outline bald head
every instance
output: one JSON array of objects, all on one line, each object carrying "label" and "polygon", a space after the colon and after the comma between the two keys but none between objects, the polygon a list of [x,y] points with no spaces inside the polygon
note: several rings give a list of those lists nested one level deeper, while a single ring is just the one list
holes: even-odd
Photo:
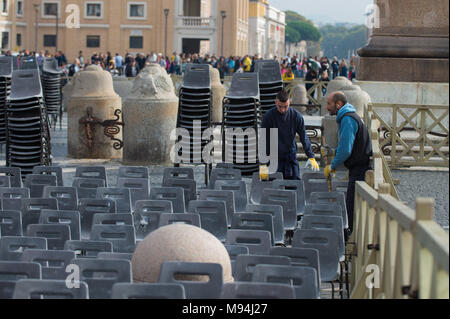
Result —
[{"label": "bald head", "polygon": [[336,91],[331,94],[328,98],[327,103],[327,110],[329,111],[330,115],[337,115],[338,111],[345,105],[348,103],[346,97],[344,93],[340,91]]}]

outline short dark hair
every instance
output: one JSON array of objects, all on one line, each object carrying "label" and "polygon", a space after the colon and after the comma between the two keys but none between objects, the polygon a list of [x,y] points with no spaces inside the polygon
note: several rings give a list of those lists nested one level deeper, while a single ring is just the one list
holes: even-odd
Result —
[{"label": "short dark hair", "polygon": [[347,99],[344,93],[338,92],[336,92],[333,97],[333,101],[335,104],[340,101],[345,105],[348,103]]},{"label": "short dark hair", "polygon": [[284,103],[288,101],[289,99],[289,93],[287,91],[283,90],[279,92],[276,97],[280,102]]}]

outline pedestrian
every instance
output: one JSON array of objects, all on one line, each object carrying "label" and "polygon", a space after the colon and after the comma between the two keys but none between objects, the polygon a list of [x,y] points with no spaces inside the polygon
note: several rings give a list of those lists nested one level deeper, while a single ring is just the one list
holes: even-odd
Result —
[{"label": "pedestrian", "polygon": [[335,58],[334,56],[334,59],[332,63],[331,64],[332,69],[333,73],[333,79],[334,79],[338,76],[339,72],[339,63],[336,56]]},{"label": "pedestrian", "polygon": [[293,72],[291,68],[287,68],[285,73],[284,73],[282,78],[283,80],[283,82],[291,82],[293,81],[295,77]]},{"label": "pedestrian", "polygon": [[120,77],[123,73],[123,57],[118,53],[117,52],[114,59],[115,63],[116,69],[118,73],[118,74]]},{"label": "pedestrian", "polygon": [[131,78],[131,77],[135,77],[139,74],[140,68],[139,70],[139,65],[137,64],[135,59],[132,59],[129,65],[127,65],[125,73],[126,73],[126,77]]},{"label": "pedestrian", "polygon": [[339,67],[339,76],[346,77],[347,79],[348,75],[348,69],[347,64],[345,59],[342,59],[342,60]]}]

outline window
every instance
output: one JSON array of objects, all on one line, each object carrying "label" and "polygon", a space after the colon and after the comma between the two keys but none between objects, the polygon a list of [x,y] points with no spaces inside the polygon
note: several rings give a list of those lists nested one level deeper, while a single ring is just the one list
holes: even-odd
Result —
[{"label": "window", "polygon": [[130,48],[133,49],[143,49],[143,37],[141,36],[130,36]]},{"label": "window", "polygon": [[85,18],[96,18],[100,19],[103,18],[103,2],[97,2],[91,1],[93,2],[88,2],[86,3],[85,12]]},{"label": "window", "polygon": [[17,13],[16,11],[17,16],[23,16],[24,14],[24,7],[23,0],[18,0],[17,3]]},{"label": "window", "polygon": [[23,46],[22,45],[22,36],[19,32],[17,35],[16,33],[16,45],[19,47]]},{"label": "window", "polygon": [[8,13],[8,7],[9,3],[8,2],[10,1],[6,0],[2,0],[1,6],[2,5],[1,9],[1,13],[4,15],[7,15]]},{"label": "window", "polygon": [[47,18],[54,18],[57,13],[59,17],[60,15],[59,9],[60,10],[59,6],[59,2],[51,1],[45,1],[44,3],[43,1],[43,6],[42,17]]},{"label": "window", "polygon": [[56,47],[56,35],[44,35],[44,47]]},{"label": "window", "polygon": [[128,5],[128,19],[146,19],[146,16],[147,6],[146,2],[129,2]]},{"label": "window", "polygon": [[9,31],[3,31],[2,34],[2,38],[1,47],[2,49],[7,50],[9,49]]},{"label": "window", "polygon": [[100,46],[100,36],[92,35],[88,35],[86,39],[86,47],[91,48],[99,48]]}]

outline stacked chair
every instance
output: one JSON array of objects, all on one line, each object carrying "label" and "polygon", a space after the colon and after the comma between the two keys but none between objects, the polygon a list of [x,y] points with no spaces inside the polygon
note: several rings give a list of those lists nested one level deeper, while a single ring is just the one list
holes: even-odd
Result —
[{"label": "stacked chair", "polygon": [[[208,140],[202,140],[203,132],[211,127],[212,96],[209,65],[205,64],[187,64],[185,73],[179,93],[179,104],[177,122],[177,128],[185,129],[189,132],[189,136],[183,136],[182,140],[177,142],[182,146],[185,153],[189,149],[189,163],[196,164],[205,164],[205,182],[211,168],[204,161],[202,154],[204,147],[213,140],[211,136]],[[197,128],[199,140],[194,142],[194,120],[201,125]]]},{"label": "stacked chair", "polygon": [[35,166],[44,165],[51,165],[51,156],[50,137],[47,112],[46,111],[38,69],[28,68],[34,62],[23,62],[24,70],[18,70],[13,72],[11,86],[11,93],[8,101],[7,118],[7,123],[8,131],[6,157],[7,166],[17,167],[21,169],[23,175],[30,174]]},{"label": "stacked chair", "polygon": [[56,58],[46,58],[43,63],[41,78],[43,89],[44,98],[48,114],[52,115],[53,119],[56,119],[61,107],[61,70],[58,66]]},{"label": "stacked chair", "polygon": [[266,112],[276,106],[275,104],[276,96],[279,92],[283,90],[283,84],[280,66],[278,62],[271,60],[257,60],[255,66],[255,70],[259,76],[260,102],[260,118],[262,119]]},{"label": "stacked chair", "polygon": [[[222,143],[222,158],[224,163],[233,163],[233,167],[241,170],[243,175],[250,175],[259,170],[258,149],[258,112],[260,104],[259,86],[258,73],[249,73],[241,74],[237,73],[233,75],[230,89],[223,101]],[[254,133],[244,137],[240,137],[233,134],[227,134],[227,130],[240,130],[243,132],[248,129]]]},{"label": "stacked chair", "polygon": [[7,134],[6,120],[7,102],[11,89],[11,83],[13,68],[13,60],[11,57],[3,56],[0,59],[0,145],[6,144]]}]

